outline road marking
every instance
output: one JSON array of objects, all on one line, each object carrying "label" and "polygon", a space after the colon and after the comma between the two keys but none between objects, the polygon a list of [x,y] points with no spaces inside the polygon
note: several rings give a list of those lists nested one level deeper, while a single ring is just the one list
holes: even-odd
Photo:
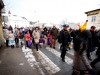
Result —
[{"label": "road marking", "polygon": [[[49,47],[46,47],[47,50],[51,52],[55,55],[60,58],[61,53],[57,51],[56,50]],[[65,55],[65,60],[68,65],[72,65],[73,64],[73,60],[70,58],[66,56]]]},{"label": "road marking", "polygon": [[22,66],[25,64],[23,63],[18,64]]},{"label": "road marking", "polygon": [[61,69],[55,64],[43,53],[39,50],[38,52],[39,54],[39,59],[40,59],[42,64],[43,64],[44,67],[45,65],[45,69],[49,71],[50,71],[50,73],[54,74],[60,71]]},{"label": "road marking", "polygon": [[42,67],[41,69],[38,62],[36,62],[35,56],[34,58],[32,49],[26,48],[26,50],[24,45],[22,48],[22,53],[23,51],[26,59],[27,57],[27,60],[30,65],[33,69],[35,69],[34,66],[35,65],[38,69],[41,75],[45,75],[43,71],[42,72]]}]

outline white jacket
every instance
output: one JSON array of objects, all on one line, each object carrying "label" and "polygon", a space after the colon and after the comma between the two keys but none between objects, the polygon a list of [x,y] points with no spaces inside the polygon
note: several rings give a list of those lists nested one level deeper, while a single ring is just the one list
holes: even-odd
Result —
[{"label": "white jacket", "polygon": [[40,35],[39,31],[35,31],[35,29],[32,34],[34,38],[34,40],[36,44],[39,43]]},{"label": "white jacket", "polygon": [[14,40],[14,35],[12,34],[8,34],[9,41],[10,40]]}]

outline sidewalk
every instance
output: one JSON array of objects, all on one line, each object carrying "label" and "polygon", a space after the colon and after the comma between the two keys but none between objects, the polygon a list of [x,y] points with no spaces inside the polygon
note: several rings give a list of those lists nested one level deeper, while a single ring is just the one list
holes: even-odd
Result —
[{"label": "sidewalk", "polygon": [[37,63],[34,57],[33,67],[31,64],[30,66],[29,60],[30,61],[29,59],[25,58],[25,53],[22,52],[22,48],[13,48],[13,49],[9,47],[10,48],[5,48],[7,47],[3,48],[0,48],[0,75],[45,75],[43,73],[45,70],[42,72],[42,69],[44,69],[40,67],[41,65],[38,61]]}]

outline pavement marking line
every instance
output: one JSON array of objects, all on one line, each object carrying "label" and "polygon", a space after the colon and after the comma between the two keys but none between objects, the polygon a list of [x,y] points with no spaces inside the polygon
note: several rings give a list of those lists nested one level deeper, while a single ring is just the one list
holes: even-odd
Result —
[{"label": "pavement marking line", "polygon": [[27,60],[31,67],[34,69],[34,65],[37,67],[41,75],[46,75],[44,73],[38,64],[38,61],[37,63],[34,55],[33,57],[33,53],[32,49],[26,48],[26,50],[24,45],[22,48],[22,53],[23,51],[26,59],[27,57]]},{"label": "pavement marking line", "polygon": [[[45,69],[49,71],[53,74],[54,74],[60,71],[61,69],[48,58],[44,53],[39,50],[38,52],[40,57],[41,62],[43,65],[44,67],[45,65]],[[41,60],[41,58],[42,58],[42,59]]]},{"label": "pavement marking line", "polygon": [[23,63],[18,64],[22,66],[25,64]]},{"label": "pavement marking line", "polygon": [[75,54],[71,51],[66,52],[72,55],[73,55]]},{"label": "pavement marking line", "polygon": [[[51,52],[55,55],[60,58],[62,57],[60,57],[61,53],[57,51],[56,50],[49,47],[46,47],[47,50]],[[73,64],[73,60],[70,58],[66,56],[65,55],[65,60],[68,65],[72,65]]]}]

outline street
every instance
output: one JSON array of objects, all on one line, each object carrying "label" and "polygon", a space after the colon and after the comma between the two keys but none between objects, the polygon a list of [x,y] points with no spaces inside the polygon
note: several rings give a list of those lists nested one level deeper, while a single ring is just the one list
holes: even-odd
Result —
[{"label": "street", "polygon": [[[19,48],[15,48],[13,49],[9,47],[8,48],[6,47],[0,48],[0,75],[71,75],[72,71],[73,59],[73,53],[74,53],[73,49],[68,51],[67,51],[65,59],[66,62],[63,62],[60,57],[60,54],[59,45],[58,43],[56,49],[51,48],[48,46],[40,48],[39,47],[39,51],[36,51],[34,47],[33,46],[30,50],[29,48],[25,49],[24,45],[21,49],[21,47]],[[97,65],[100,65],[100,63],[99,63],[97,64],[96,65],[95,71],[98,72],[100,70],[100,66]],[[94,59],[95,58],[94,53],[96,52],[92,53],[92,59]]]}]

